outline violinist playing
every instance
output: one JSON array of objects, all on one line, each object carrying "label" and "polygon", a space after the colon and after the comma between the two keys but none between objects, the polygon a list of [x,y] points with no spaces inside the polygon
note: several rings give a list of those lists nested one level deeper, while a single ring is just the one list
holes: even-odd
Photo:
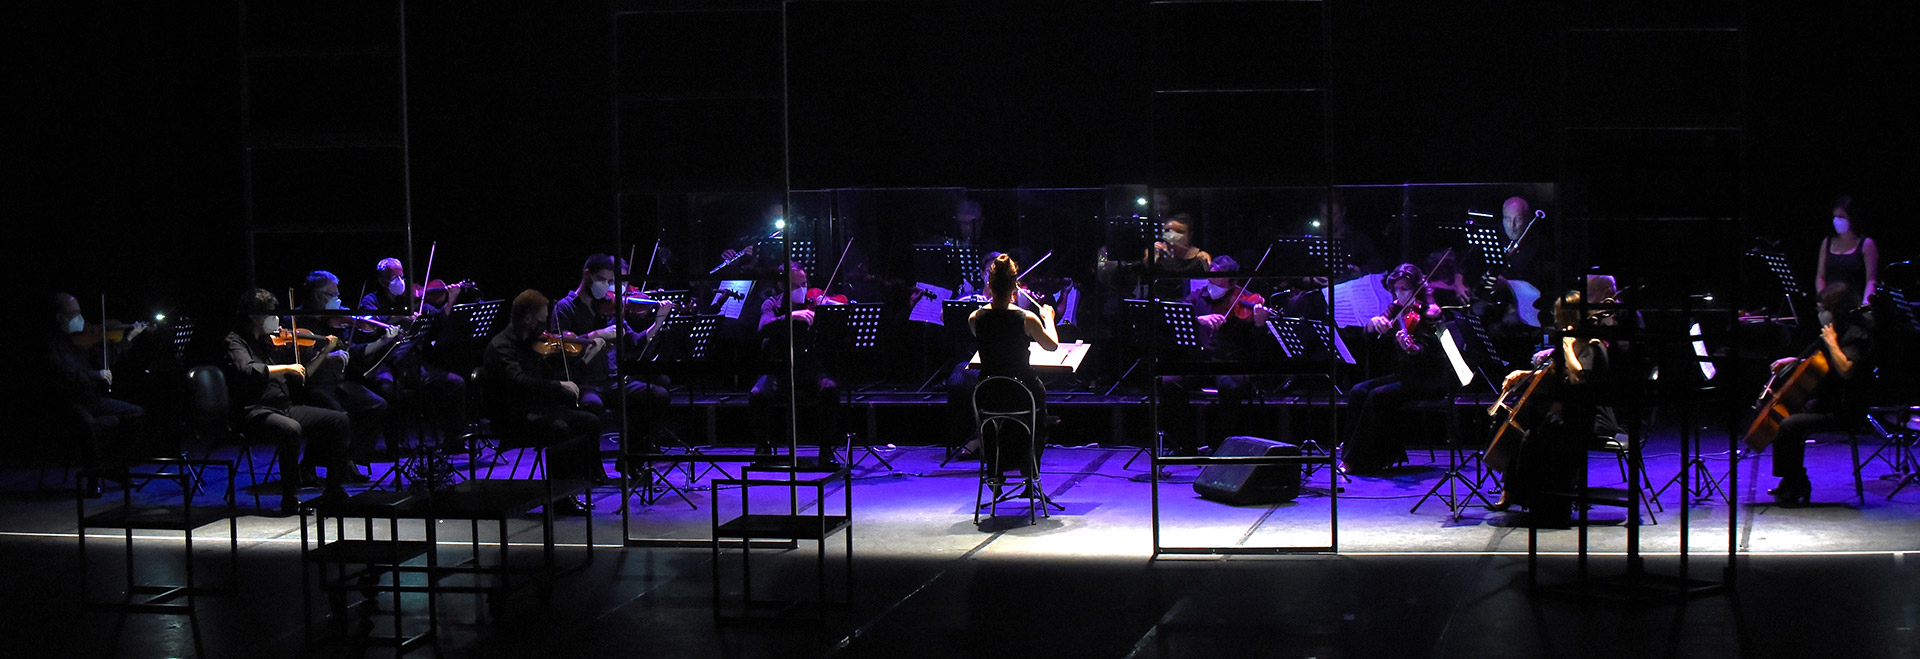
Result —
[{"label": "violinist playing", "polygon": [[[350,418],[345,412],[296,403],[289,393],[288,380],[305,379],[306,366],[280,358],[273,338],[282,334],[275,295],[263,289],[255,289],[240,298],[238,324],[226,337],[227,362],[226,369],[230,396],[241,418],[240,426],[246,435],[275,444],[278,448],[282,498],[280,512],[290,515],[298,512],[297,492],[302,486],[317,480],[316,468],[326,468],[324,498],[345,497],[342,486],[351,470],[347,465],[346,451],[352,434]],[[304,461],[300,447],[303,441],[307,445]]]},{"label": "violinist playing", "polygon": [[[1611,408],[1592,403],[1592,397],[1577,392],[1610,376],[1612,345],[1598,338],[1570,335],[1583,327],[1594,327],[1610,322],[1601,313],[1582,313],[1583,299],[1594,299],[1576,291],[1567,291],[1553,306],[1554,325],[1560,335],[1553,348],[1535,355],[1536,371],[1514,371],[1504,379],[1503,390],[1516,388],[1523,377],[1547,378],[1533,388],[1534,395],[1523,403],[1529,409],[1542,410],[1545,414],[1526,428],[1503,478],[1501,498],[1487,507],[1498,512],[1515,505],[1527,508],[1534,526],[1564,526],[1570,521],[1572,500],[1563,494],[1574,492],[1585,451],[1592,440],[1612,439],[1619,429]],[[1611,278],[1591,277],[1587,284],[1591,292],[1611,290]],[[1602,296],[1594,305],[1609,303],[1609,299]],[[1522,410],[1514,414],[1531,416]]]},{"label": "violinist playing", "polygon": [[[376,353],[396,339],[400,328],[372,320],[336,315],[300,317],[302,328],[313,328],[329,334],[340,332],[350,333],[357,328],[376,336],[370,343],[349,345],[336,351],[323,362],[318,372],[308,374],[300,403],[347,412],[354,428],[354,437],[348,447],[349,458],[357,465],[370,465],[386,417],[387,401],[357,379],[346,377],[348,365],[364,363],[369,353]],[[339,311],[343,309],[337,276],[325,270],[315,270],[307,275],[297,311]],[[348,476],[349,482],[362,481],[367,477],[356,471]]]},{"label": "violinist playing", "polygon": [[367,350],[371,361],[377,360],[378,366],[362,376],[370,388],[391,403],[408,398],[417,399],[430,418],[438,422],[443,438],[460,437],[466,430],[464,409],[466,397],[464,378],[424,359],[412,345],[419,339],[406,332],[420,316],[442,313],[442,309],[424,301],[425,288],[408,284],[403,263],[394,257],[378,261],[373,282],[374,290],[363,297],[355,310],[366,312],[381,322],[402,327],[403,335],[395,340],[387,355],[375,350]]},{"label": "violinist playing", "polygon": [[[543,346],[558,345],[564,349],[565,339],[548,340],[543,331],[550,323],[549,300],[536,290],[525,290],[511,302],[508,325],[491,338],[484,351],[481,372],[484,412],[503,436],[511,439],[503,444],[546,447],[548,474],[553,479],[588,480],[599,472],[598,437],[599,419],[592,413],[579,408],[582,388],[573,382],[549,377],[541,359]],[[556,504],[555,513],[585,516],[590,509],[575,498]]]},{"label": "violinist playing", "polygon": [[[637,421],[632,427],[648,446],[635,446],[631,452],[648,452],[669,399],[664,377],[652,382],[630,377],[623,385],[615,375],[623,348],[610,345],[621,335],[620,324],[627,321],[615,318],[621,306],[615,295],[617,265],[614,258],[605,254],[593,254],[584,261],[578,286],[554,305],[550,330],[563,336],[572,336],[597,342],[597,346],[584,352],[584,359],[571,363],[569,372],[572,381],[579,386],[581,408],[606,419],[619,411],[619,400],[609,403],[605,400],[618,388],[625,397],[627,408]],[[629,318],[644,314],[652,315],[643,332],[627,324],[625,349],[637,351],[651,340],[656,340],[673,308],[672,302],[641,303],[636,300],[627,304]]]},{"label": "violinist playing", "polygon": [[[1271,314],[1262,295],[1246,290],[1245,283],[1226,276],[1239,271],[1237,261],[1228,254],[1212,258],[1208,272],[1219,276],[1209,277],[1205,286],[1192,291],[1185,300],[1193,309],[1197,339],[1206,359],[1217,361],[1252,360],[1256,340]],[[1224,375],[1211,378],[1186,377],[1163,379],[1161,392],[1168,440],[1180,454],[1198,454],[1200,444],[1192,435],[1193,428],[1190,390],[1210,381],[1217,389],[1222,406],[1218,409],[1220,436],[1231,436],[1243,430],[1244,405],[1250,402],[1254,382],[1250,376]]]},{"label": "violinist playing", "polygon": [[1456,382],[1438,340],[1437,329],[1441,312],[1420,268],[1408,262],[1393,269],[1382,280],[1393,299],[1386,314],[1372,318],[1364,328],[1367,334],[1392,342],[1393,373],[1356,384],[1348,393],[1348,408],[1355,411],[1353,429],[1343,448],[1342,469],[1349,473],[1376,473],[1407,459],[1397,431],[1393,430],[1400,406],[1413,400],[1437,398],[1454,390]]},{"label": "violinist playing", "polygon": [[108,395],[114,378],[104,350],[124,349],[145,326],[134,326],[123,330],[117,346],[106,345],[111,337],[103,326],[86,324],[79,303],[71,294],[59,293],[54,296],[54,310],[48,343],[52,380],[51,393],[79,417],[86,430],[79,449],[83,470],[82,487],[90,496],[99,496],[102,473],[112,471],[124,472],[124,466],[116,464],[132,450],[144,413],[143,407]]},{"label": "violinist playing", "polygon": [[[776,434],[775,409],[787,396],[788,386],[797,386],[797,401],[813,401],[818,409],[817,445],[820,465],[833,463],[835,440],[839,430],[840,390],[813,350],[811,337],[815,318],[814,307],[820,304],[844,303],[844,299],[831,298],[818,289],[808,288],[808,274],[796,264],[788,268],[784,287],[777,286],[775,294],[762,303],[759,324],[761,334],[762,360],[769,372],[758,379],[751,388],[749,400],[760,436],[758,452],[772,453]],[[792,345],[792,382],[787,377],[789,340]]]},{"label": "violinist playing", "polygon": [[[1773,451],[1772,473],[1781,480],[1769,493],[1781,506],[1810,503],[1811,484],[1804,467],[1805,441],[1813,432],[1843,429],[1866,414],[1868,395],[1873,385],[1873,323],[1871,311],[1862,305],[1860,292],[1847,283],[1831,283],[1821,293],[1818,302],[1818,316],[1822,324],[1819,338],[1808,352],[1819,351],[1825,354],[1829,368],[1803,404],[1779,422],[1777,433],[1770,445]],[[1776,374],[1793,369],[1802,359],[1789,357],[1774,361],[1771,368]]]}]

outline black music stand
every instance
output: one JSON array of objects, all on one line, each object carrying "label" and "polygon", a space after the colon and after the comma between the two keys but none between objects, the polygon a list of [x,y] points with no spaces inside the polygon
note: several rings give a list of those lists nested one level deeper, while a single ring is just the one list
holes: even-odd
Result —
[{"label": "black music stand", "polygon": [[[710,348],[722,318],[718,315],[681,315],[677,310],[669,317],[656,340],[664,342],[654,361],[636,363],[643,372],[655,364],[670,363],[697,367],[711,362]],[[674,493],[693,506],[682,487],[673,484],[665,477],[673,468],[659,469],[651,462],[642,460],[638,465],[651,476],[652,487],[634,490],[644,505],[652,505]],[[663,428],[666,438],[680,449],[684,455],[696,456],[705,454],[671,429]],[[699,460],[679,461],[684,467],[689,487],[707,472],[693,465]],[[697,395],[695,386],[688,383],[688,404],[693,404]],[[721,474],[732,477],[715,463],[707,462],[705,470],[719,470]],[[623,456],[632,461],[634,456],[625,452],[626,443],[623,429],[622,445]],[[656,446],[662,453],[664,447]]]},{"label": "black music stand", "polygon": [[1790,264],[1784,254],[1755,248],[1748,252],[1748,256],[1759,259],[1782,293],[1788,312],[1796,319],[1803,318],[1796,301],[1808,298],[1808,293],[1800,287],[1799,282]]},{"label": "black music stand", "polygon": [[1132,261],[1143,257],[1153,246],[1159,235],[1162,223],[1149,218],[1137,216],[1111,218],[1107,224],[1105,245],[1109,261]]},{"label": "black music stand", "polygon": [[1338,241],[1320,236],[1282,236],[1274,239],[1270,244],[1262,266],[1249,273],[1254,276],[1273,276],[1288,277],[1311,276],[1327,276],[1347,270],[1348,259]]},{"label": "black music stand", "polygon": [[[1315,319],[1292,317],[1273,317],[1268,319],[1267,327],[1286,357],[1290,359],[1329,362],[1337,359],[1350,365],[1355,363],[1354,358],[1341,342],[1330,323]],[[1331,455],[1328,450],[1309,437],[1299,442],[1302,455]],[[1302,475],[1303,479],[1312,477],[1322,464],[1307,464]],[[1336,381],[1330,381],[1329,385],[1337,395],[1341,394]]]},{"label": "black music stand", "polygon": [[876,303],[851,303],[838,305],[819,305],[814,308],[819,343],[815,347],[832,352],[868,353],[878,351],[883,305]]},{"label": "black music stand", "polygon": [[791,242],[791,254],[788,253],[788,242],[780,238],[768,238],[757,242],[756,252],[759,256],[757,263],[770,264],[759,269],[778,272],[782,264],[791,260],[810,274],[814,274],[817,263],[817,250],[813,241],[796,239]]},{"label": "black music stand", "polygon": [[1134,346],[1155,350],[1188,351],[1200,349],[1192,306],[1184,301],[1126,299],[1124,303],[1126,312],[1130,320]]}]

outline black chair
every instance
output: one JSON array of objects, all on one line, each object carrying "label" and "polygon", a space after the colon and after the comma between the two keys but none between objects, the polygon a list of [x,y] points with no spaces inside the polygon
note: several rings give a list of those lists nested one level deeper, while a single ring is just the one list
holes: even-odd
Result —
[{"label": "black chair", "polygon": [[223,370],[214,366],[201,365],[191,368],[187,374],[187,406],[185,418],[187,428],[198,445],[199,452],[208,458],[219,448],[230,444],[238,447],[238,452],[233,462],[247,471],[250,477],[249,490],[253,498],[256,510],[261,509],[259,486],[273,477],[277,469],[279,450],[277,444],[266,461],[264,475],[253,457],[253,445],[245,435],[233,427],[229,391]]},{"label": "black chair", "polygon": [[[1015,499],[1026,499],[1030,523],[1048,514],[1047,507],[1063,508],[1050,500],[1044,489],[1038,461],[1039,443],[1037,431],[1042,421],[1038,417],[1038,403],[1033,391],[1018,379],[1005,376],[990,376],[981,378],[972,395],[976,425],[982,438],[981,457],[981,477],[976,489],[975,526],[980,523],[980,508],[989,508],[989,517],[997,515],[997,504]],[[1023,432],[1030,438],[1028,451],[1022,456],[1004,456],[1022,461],[1027,473],[1019,479],[1020,489],[1010,493],[1004,491],[1004,472],[1009,465],[1000,454],[1001,438],[1006,432]],[[991,489],[994,494],[989,501],[984,494]]]},{"label": "black chair", "polygon": [[[232,593],[237,577],[237,520],[234,491],[235,467],[232,461],[175,458],[148,458],[133,461],[127,472],[129,483],[173,482],[182,494],[179,506],[134,501],[134,487],[123,488],[120,503],[88,513],[89,493],[79,486],[75,489],[80,567],[78,577],[81,599],[85,607],[127,613],[187,615],[191,626],[196,650],[200,650],[200,636],[194,609],[195,596]],[[137,577],[134,531],[169,531],[182,533],[183,584],[141,583]],[[88,538],[89,529],[111,529],[123,532],[125,583],[120,601],[95,600],[90,580]],[[222,520],[229,522],[228,586],[212,589],[201,584],[195,568],[194,531]],[[201,475],[210,467],[225,468],[227,475],[222,507],[196,506],[196,495],[201,489]]]}]

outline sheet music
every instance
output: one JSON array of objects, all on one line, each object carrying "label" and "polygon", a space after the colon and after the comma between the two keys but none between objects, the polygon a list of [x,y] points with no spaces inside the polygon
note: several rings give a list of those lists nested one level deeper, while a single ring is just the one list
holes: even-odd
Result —
[{"label": "sheet music", "polygon": [[953,298],[954,292],[950,289],[921,282],[915,285],[920,290],[933,293],[932,298],[924,295],[918,296],[909,316],[909,320],[930,323],[936,325],[944,325],[943,314],[943,302]]},{"label": "sheet music", "polygon": [[730,296],[721,304],[720,315],[733,319],[739,319],[746,304],[746,300],[753,284],[753,280],[727,280],[720,283],[719,289],[723,291],[731,291],[737,293],[737,296]]},{"label": "sheet music", "polygon": [[1372,318],[1383,314],[1391,304],[1393,298],[1382,285],[1383,274],[1375,273],[1333,285],[1330,289],[1323,289],[1323,297],[1329,297],[1334,311],[1336,327],[1362,327]]},{"label": "sheet music", "polygon": [[1462,355],[1449,330],[1443,327],[1438,334],[1438,338],[1449,362],[1461,386],[1465,386],[1473,379],[1473,372],[1466,364]]},{"label": "sheet music", "polygon": [[[1092,344],[1077,342],[1060,343],[1057,350],[1050,351],[1035,343],[1029,343],[1029,364],[1042,372],[1063,370],[1076,373]],[[980,368],[981,359],[977,350],[970,359],[969,368],[976,369]]]}]

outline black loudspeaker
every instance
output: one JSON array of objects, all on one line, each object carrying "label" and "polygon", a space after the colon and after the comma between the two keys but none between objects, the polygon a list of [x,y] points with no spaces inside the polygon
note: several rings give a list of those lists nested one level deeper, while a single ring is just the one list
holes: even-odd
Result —
[{"label": "black loudspeaker", "polygon": [[[1298,464],[1277,465],[1208,465],[1203,468],[1194,483],[1194,489],[1201,497],[1234,505],[1269,504],[1293,500],[1300,491],[1301,470]],[[1213,456],[1298,456],[1302,453],[1297,445],[1254,437],[1236,436],[1225,439],[1214,451]]]}]

